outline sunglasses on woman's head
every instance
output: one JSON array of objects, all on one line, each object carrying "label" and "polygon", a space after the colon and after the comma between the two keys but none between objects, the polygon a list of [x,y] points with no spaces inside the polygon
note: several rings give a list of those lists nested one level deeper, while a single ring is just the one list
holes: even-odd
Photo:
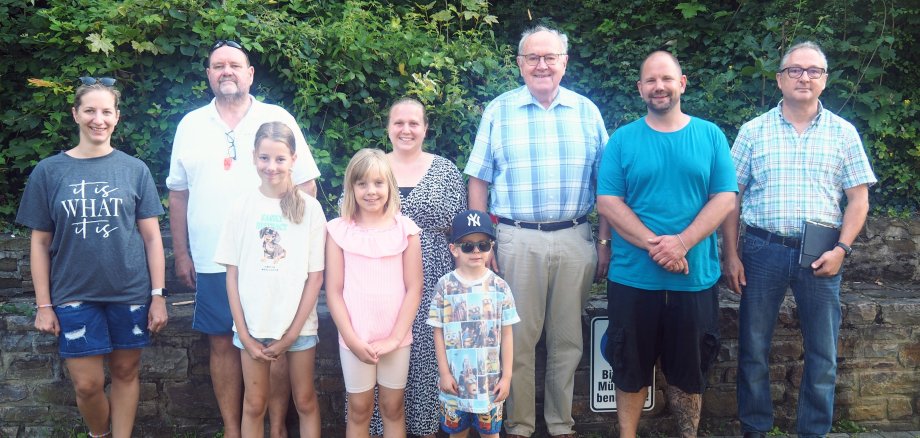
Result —
[{"label": "sunglasses on woman's head", "polygon": [[112,87],[116,83],[116,79],[109,77],[105,77],[97,78],[84,76],[86,77],[80,77],[79,79],[83,85],[89,86],[94,85],[98,83],[104,86],[108,87]]},{"label": "sunglasses on woman's head", "polygon": [[492,241],[486,240],[488,241],[470,242],[459,242],[454,245],[461,247],[460,248],[463,253],[472,253],[476,247],[481,252],[487,252],[491,251],[493,245]]}]

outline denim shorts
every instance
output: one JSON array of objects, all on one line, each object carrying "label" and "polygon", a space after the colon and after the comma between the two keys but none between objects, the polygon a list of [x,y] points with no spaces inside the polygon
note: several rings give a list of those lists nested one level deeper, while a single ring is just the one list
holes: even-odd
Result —
[{"label": "denim shorts", "polygon": [[192,328],[208,335],[232,335],[233,320],[230,310],[226,284],[226,273],[198,273],[196,277],[196,286],[195,307]]},{"label": "denim shorts", "polygon": [[[318,344],[318,336],[314,335],[307,335],[303,336],[299,336],[290,346],[287,351],[292,352],[304,351],[314,347]],[[242,350],[245,349],[239,337],[238,333],[234,332],[232,341],[234,346]],[[261,343],[265,346],[276,340],[271,338],[255,338],[255,340]]]},{"label": "denim shorts", "polygon": [[143,348],[151,343],[148,330],[148,306],[116,303],[84,302],[79,301],[55,306],[54,310],[60,324],[59,351],[62,358],[76,358],[108,354],[114,350]]},{"label": "denim shorts", "polygon": [[450,434],[454,434],[459,433],[473,427],[481,434],[499,434],[503,422],[502,411],[502,402],[495,406],[487,413],[473,413],[457,410],[455,405],[441,402],[441,418],[440,422],[442,430]]}]

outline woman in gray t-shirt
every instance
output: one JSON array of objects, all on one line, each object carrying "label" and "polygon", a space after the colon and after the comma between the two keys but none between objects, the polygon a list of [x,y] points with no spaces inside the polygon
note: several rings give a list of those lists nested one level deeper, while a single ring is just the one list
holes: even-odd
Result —
[{"label": "woman in gray t-shirt", "polygon": [[[66,364],[76,392],[77,404],[92,437],[131,437],[138,403],[140,349],[149,344],[149,332],[156,333],[166,325],[167,315],[163,293],[165,282],[165,259],[157,218],[163,212],[151,174],[144,163],[113,148],[110,139],[119,118],[119,95],[111,78],[80,78],[83,83],[76,91],[72,115],[79,128],[79,143],[73,148],[42,160],[31,173],[15,220],[31,229],[31,268],[36,297],[37,312],[35,326],[41,332],[52,333],[59,337],[59,350]],[[109,399],[104,391],[104,360],[107,355],[112,382]]]}]

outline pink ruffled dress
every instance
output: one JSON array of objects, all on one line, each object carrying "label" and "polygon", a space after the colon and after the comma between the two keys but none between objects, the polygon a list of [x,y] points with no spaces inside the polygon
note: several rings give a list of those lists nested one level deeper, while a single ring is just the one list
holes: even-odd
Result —
[{"label": "pink ruffled dress", "polygon": [[[327,229],[330,237],[342,248],[344,255],[344,299],[354,332],[361,339],[369,343],[388,337],[395,323],[406,292],[403,273],[403,252],[408,246],[408,236],[417,235],[421,230],[412,220],[401,215],[396,215],[393,226],[385,228],[369,229],[358,226],[353,221],[337,218],[327,222]],[[412,335],[410,330],[399,346],[404,347],[412,344]],[[347,348],[340,334],[339,341],[341,346]]]}]

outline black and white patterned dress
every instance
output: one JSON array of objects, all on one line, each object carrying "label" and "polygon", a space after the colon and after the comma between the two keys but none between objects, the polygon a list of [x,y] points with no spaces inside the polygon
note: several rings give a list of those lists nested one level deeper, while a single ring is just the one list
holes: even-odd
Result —
[{"label": "black and white patterned dress", "polygon": [[[420,236],[422,254],[424,285],[421,303],[412,327],[413,342],[411,346],[410,365],[405,393],[406,430],[409,435],[423,435],[434,434],[439,430],[438,371],[433,338],[433,328],[426,324],[434,288],[440,278],[454,269],[454,262],[448,248],[447,232],[454,215],[466,209],[467,194],[462,175],[453,162],[440,156],[435,156],[429,169],[408,195],[401,194],[401,213],[410,218],[422,229]],[[370,429],[371,435],[383,435],[382,423],[376,406]]]}]

